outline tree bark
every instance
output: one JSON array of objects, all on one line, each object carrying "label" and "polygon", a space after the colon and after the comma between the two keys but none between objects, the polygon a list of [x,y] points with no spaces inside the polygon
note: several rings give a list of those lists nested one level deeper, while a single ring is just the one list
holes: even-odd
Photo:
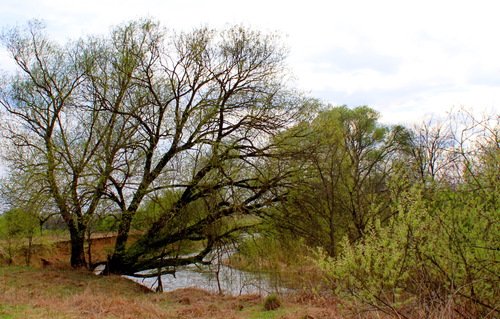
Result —
[{"label": "tree bark", "polygon": [[71,252],[70,263],[73,268],[83,268],[88,266],[85,259],[85,252],[84,248],[85,238],[85,230],[80,228],[81,229],[77,229],[78,228],[74,227],[69,227],[70,232],[71,244]]}]

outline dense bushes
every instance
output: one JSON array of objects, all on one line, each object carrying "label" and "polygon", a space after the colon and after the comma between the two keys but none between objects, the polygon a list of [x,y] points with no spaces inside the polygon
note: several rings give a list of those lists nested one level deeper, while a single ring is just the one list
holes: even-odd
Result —
[{"label": "dense bushes", "polygon": [[498,206],[493,206],[469,189],[455,190],[442,190],[431,199],[425,198],[421,189],[414,188],[395,201],[399,214],[384,226],[379,223],[373,225],[362,241],[352,244],[344,240],[341,255],[337,260],[323,254],[320,264],[333,284],[337,293],[365,303],[385,312],[407,317],[415,317],[415,308],[421,311],[427,316],[445,311],[451,311],[464,317],[493,316],[498,314],[498,297],[500,293],[500,281],[498,276],[500,269]]}]

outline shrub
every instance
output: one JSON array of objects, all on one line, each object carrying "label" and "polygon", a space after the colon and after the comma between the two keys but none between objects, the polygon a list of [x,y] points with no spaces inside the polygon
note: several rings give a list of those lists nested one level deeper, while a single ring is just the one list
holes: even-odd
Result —
[{"label": "shrub", "polygon": [[396,201],[398,215],[385,225],[378,223],[373,224],[363,239],[354,244],[345,239],[342,245],[342,254],[337,260],[321,253],[319,264],[339,295],[361,301],[387,313],[413,317],[414,309],[420,309],[428,316],[450,306],[457,312],[465,316],[476,316],[495,315],[496,296],[500,294],[500,281],[498,275],[500,271],[498,208],[489,204],[469,192],[449,191],[442,191],[431,200],[424,198],[418,189],[414,189]]},{"label": "shrub", "polygon": [[281,305],[281,303],[277,295],[275,294],[270,294],[265,298],[264,305],[264,309],[267,311],[275,310],[279,308]]}]

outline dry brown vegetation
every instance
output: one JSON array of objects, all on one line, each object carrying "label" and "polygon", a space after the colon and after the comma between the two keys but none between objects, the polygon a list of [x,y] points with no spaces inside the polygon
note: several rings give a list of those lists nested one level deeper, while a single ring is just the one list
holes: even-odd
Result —
[{"label": "dry brown vegetation", "polygon": [[118,276],[99,277],[84,271],[78,271],[51,266],[41,269],[11,266],[0,268],[0,318],[168,318],[317,318],[339,318],[333,303],[320,303],[312,300],[293,298],[284,301],[279,310],[266,312],[263,307],[263,300],[258,296],[220,296],[194,289],[185,289],[163,294],[152,293],[141,286]]},{"label": "dry brown vegetation", "polygon": [[[69,249],[69,242],[60,242],[49,245],[42,245],[35,247],[32,267],[22,267],[22,257],[18,261],[18,265],[0,266],[0,318],[146,318],[270,318],[296,319],[309,318],[340,318],[334,299],[321,298],[312,294],[298,294],[281,298],[281,308],[268,312],[264,308],[264,299],[256,295],[240,296],[222,296],[195,289],[183,289],[168,293],[159,294],[151,292],[144,287],[118,276],[96,276],[87,271],[77,271],[68,267]],[[92,247],[95,260],[102,260],[113,241],[112,238],[101,238],[95,240]],[[42,259],[50,263],[43,263]]]}]

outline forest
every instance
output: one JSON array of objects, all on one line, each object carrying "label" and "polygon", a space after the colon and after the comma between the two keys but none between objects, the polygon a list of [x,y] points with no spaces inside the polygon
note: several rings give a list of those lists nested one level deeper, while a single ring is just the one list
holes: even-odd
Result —
[{"label": "forest", "polygon": [[[47,36],[41,23],[34,21],[24,28],[12,28],[1,37],[17,67],[15,74],[4,75],[0,81],[2,153],[9,174],[1,181],[1,196],[8,209],[0,216],[0,261],[10,264],[22,245],[26,264],[30,264],[32,240],[61,228],[71,242],[71,257],[68,263],[75,269],[91,269],[104,264],[106,274],[134,275],[146,270],[155,270],[154,277],[183,265],[210,263],[206,260],[221,247],[234,244],[238,252],[229,261],[233,266],[256,271],[271,271],[312,293],[329,293],[367,309],[374,309],[399,318],[427,317],[448,311],[461,318],[500,316],[500,119],[498,114],[478,114],[464,108],[451,110],[446,117],[427,118],[412,126],[382,124],[378,111],[368,106],[332,106],[293,88],[287,69],[287,50],[278,34],[268,34],[240,26],[219,30],[202,27],[186,33],[167,30],[154,21],[143,19],[119,25],[105,36],[91,36],[58,44]],[[104,260],[93,260],[89,247],[92,234],[113,234],[113,249]]]}]

